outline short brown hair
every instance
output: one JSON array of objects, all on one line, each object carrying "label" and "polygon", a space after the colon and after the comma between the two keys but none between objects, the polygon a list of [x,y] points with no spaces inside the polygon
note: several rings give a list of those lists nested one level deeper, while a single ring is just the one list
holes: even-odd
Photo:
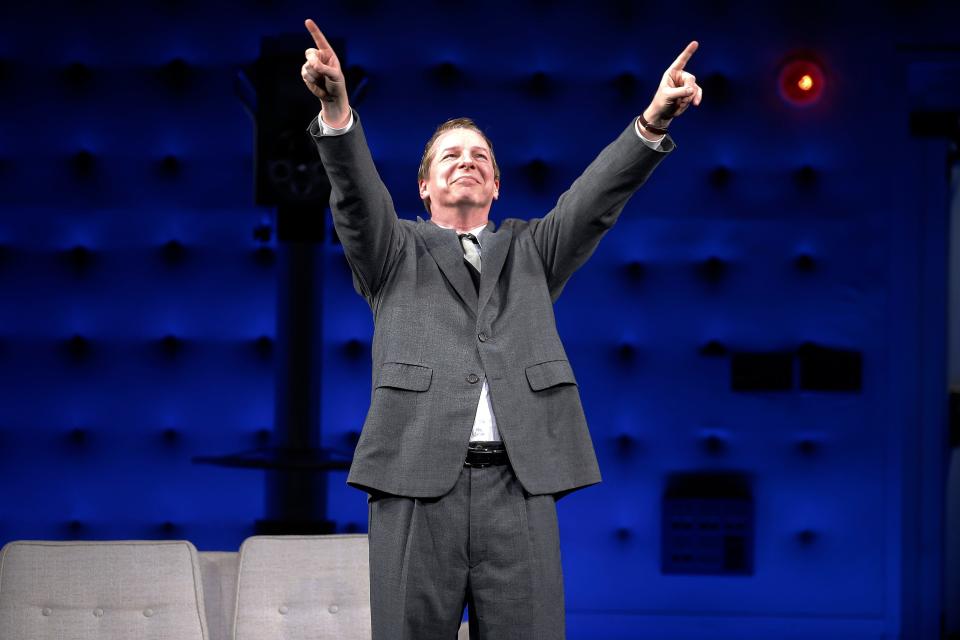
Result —
[{"label": "short brown hair", "polygon": [[[500,171],[495,156],[492,142],[473,120],[465,117],[449,119],[438,126],[433,134],[426,144],[423,153],[418,173],[418,182],[427,178],[433,159],[432,148],[439,137],[446,132],[458,128],[469,129],[480,135],[489,146],[495,181],[500,179]],[[429,210],[426,201],[423,205]]]}]

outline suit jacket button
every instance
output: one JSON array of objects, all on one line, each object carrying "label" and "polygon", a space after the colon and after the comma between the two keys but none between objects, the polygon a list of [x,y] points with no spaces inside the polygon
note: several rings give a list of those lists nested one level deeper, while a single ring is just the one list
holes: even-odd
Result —
[{"label": "suit jacket button", "polygon": [[482,332],[478,334],[478,339],[482,342],[486,342],[488,339],[488,335],[484,332]]},{"label": "suit jacket button", "polygon": [[467,376],[466,380],[471,384],[473,384],[477,383],[480,379],[476,374],[471,373]]}]

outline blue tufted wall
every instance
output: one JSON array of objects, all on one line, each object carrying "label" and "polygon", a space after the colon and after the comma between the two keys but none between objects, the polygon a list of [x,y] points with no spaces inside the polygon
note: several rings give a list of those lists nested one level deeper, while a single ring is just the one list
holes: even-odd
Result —
[{"label": "blue tufted wall", "polygon": [[[172,0],[142,6],[91,2],[2,8],[0,51],[0,542],[20,538],[188,538],[204,549],[235,549],[264,511],[263,473],[192,464],[192,457],[250,449],[272,440],[277,241],[253,230],[274,224],[271,210],[253,205],[253,124],[234,92],[237,71],[257,59],[261,36],[300,31],[305,16],[348,44],[347,62],[365,71],[369,88],[359,106],[379,169],[404,218],[422,214],[414,179],[422,145],[440,120],[472,115],[494,140],[504,179],[494,218],[541,215],[595,154],[647,104],[664,69],[691,37],[702,43],[690,66],[705,89],[704,104],[675,122],[676,149],[557,303],[558,322],[577,376],[606,482],[559,503],[571,637],[881,638],[926,631],[939,606],[936,490],[944,325],[935,312],[947,282],[936,239],[946,223],[945,143],[909,137],[910,75],[917,45],[958,45],[956,12],[934,3],[859,11],[822,2],[782,9],[767,4],[557,3],[538,1],[451,6],[445,3],[189,3]],[[671,476],[692,472],[731,472],[747,482],[752,528],[749,569],[740,576],[663,573],[664,503]],[[353,291],[340,247],[328,237],[323,250],[323,435],[328,447],[349,447],[363,419],[369,396],[370,311]],[[785,105],[775,89],[778,66],[788,54],[813,51],[828,71],[825,99],[805,110]],[[366,501],[335,472],[329,487],[329,513],[342,531],[366,528]],[[768,353],[786,382],[777,390],[733,390],[737,364]],[[855,362],[843,390],[823,390],[810,345],[836,350],[826,369]]]}]

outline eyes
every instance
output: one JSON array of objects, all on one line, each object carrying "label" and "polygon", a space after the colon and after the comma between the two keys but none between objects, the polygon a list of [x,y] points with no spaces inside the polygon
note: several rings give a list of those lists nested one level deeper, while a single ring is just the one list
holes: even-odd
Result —
[{"label": "eyes", "polygon": [[[451,152],[446,152],[441,155],[441,160],[455,159],[459,157],[459,154]],[[476,159],[486,161],[488,158],[487,154],[483,152],[476,152],[473,157]]]}]

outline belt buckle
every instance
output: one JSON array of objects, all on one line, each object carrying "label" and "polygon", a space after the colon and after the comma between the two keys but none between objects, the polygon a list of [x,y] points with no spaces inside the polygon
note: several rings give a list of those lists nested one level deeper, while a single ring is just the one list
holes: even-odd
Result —
[{"label": "belt buckle", "polygon": [[[472,468],[485,468],[490,466],[493,464],[492,460],[496,452],[479,449],[470,450],[465,460],[465,466]],[[475,462],[470,461],[471,456],[475,458]],[[476,459],[478,458],[486,458],[486,460]]]}]

